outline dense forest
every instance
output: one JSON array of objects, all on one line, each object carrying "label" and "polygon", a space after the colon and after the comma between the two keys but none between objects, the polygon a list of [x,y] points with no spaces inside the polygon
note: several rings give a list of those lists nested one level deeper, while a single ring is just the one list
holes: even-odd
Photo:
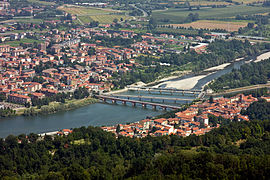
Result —
[{"label": "dense forest", "polygon": [[225,89],[235,88],[252,85],[261,84],[266,84],[268,80],[270,77],[270,59],[256,63],[251,62],[253,63],[243,65],[239,70],[235,69],[230,73],[224,75],[215,80],[214,82],[209,84],[210,88],[216,91],[219,91]]},{"label": "dense forest", "polygon": [[65,137],[55,136],[57,137],[45,136],[43,140],[35,134],[23,135],[16,136],[10,135],[4,139],[0,139],[0,179],[74,179],[78,180],[83,179],[144,179],[267,179],[270,174],[270,122],[268,118],[261,120],[256,120],[261,117],[269,117],[269,104],[265,101],[260,101],[251,105],[245,113],[253,116],[252,121],[248,122],[232,122],[201,136],[192,135],[188,137],[169,136],[155,137],[148,137],[140,139],[135,139],[124,137],[116,138],[114,134],[103,131],[97,127],[83,127],[74,129],[73,133]]}]

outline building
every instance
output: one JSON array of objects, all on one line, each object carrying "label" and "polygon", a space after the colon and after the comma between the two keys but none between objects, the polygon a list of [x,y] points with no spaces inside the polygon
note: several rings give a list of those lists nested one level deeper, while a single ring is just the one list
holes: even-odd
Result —
[{"label": "building", "polygon": [[15,94],[12,94],[8,95],[8,101],[13,103],[20,104],[24,104],[29,102],[30,103],[31,103],[31,99],[30,97],[25,95],[17,94],[13,93]]}]

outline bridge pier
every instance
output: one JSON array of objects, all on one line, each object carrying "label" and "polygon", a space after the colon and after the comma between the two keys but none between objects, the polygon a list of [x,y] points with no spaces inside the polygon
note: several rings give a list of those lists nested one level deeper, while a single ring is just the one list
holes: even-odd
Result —
[{"label": "bridge pier", "polygon": [[[142,101],[132,100],[117,98],[117,97],[101,95],[97,95],[97,96],[100,100],[107,101],[109,100],[112,104],[116,104],[117,102],[117,101],[125,106],[128,102],[131,103],[133,107],[135,107],[137,103],[138,104],[142,106],[142,108],[147,108],[147,104],[148,105],[152,106],[153,109],[157,109],[157,107],[159,107],[164,110],[166,111],[168,108],[173,109],[180,109],[181,107],[170,105],[155,103],[153,103],[145,101],[146,102]],[[155,97],[151,97],[152,101],[154,101]],[[170,99],[176,102],[177,99],[173,98],[175,99]],[[163,99],[163,103],[166,100],[168,99]],[[141,97],[139,98],[143,99],[146,97]]]}]

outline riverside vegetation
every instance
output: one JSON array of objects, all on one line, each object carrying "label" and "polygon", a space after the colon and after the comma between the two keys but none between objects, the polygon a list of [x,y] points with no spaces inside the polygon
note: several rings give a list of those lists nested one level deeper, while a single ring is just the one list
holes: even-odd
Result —
[{"label": "riverside vegetation", "polygon": [[35,107],[31,107],[24,110],[23,115],[27,116],[31,116],[39,114],[44,114],[42,115],[48,114],[57,113],[55,112],[71,110],[77,108],[87,105],[92,104],[98,102],[98,100],[97,99],[88,97],[89,98],[86,98],[78,100],[72,100],[68,102],[64,103],[58,102],[52,102],[48,105],[44,105],[39,108]]},{"label": "riverside vegetation", "polygon": [[10,135],[4,139],[0,139],[0,178],[3,179],[118,179],[266,179],[269,177],[270,159],[270,131],[269,110],[270,103],[263,100],[261,100],[252,104],[246,111],[241,113],[247,114],[251,118],[251,122],[232,122],[201,136],[192,135],[187,137],[179,137],[174,135],[158,137],[148,137],[140,139],[133,139],[126,137],[122,137],[116,138],[114,134],[103,131],[97,127],[83,127],[74,129],[72,133],[67,136],[46,136],[42,139],[37,135],[32,133],[27,136],[23,134],[18,136]]},{"label": "riverside vegetation", "polygon": [[43,99],[31,98],[32,107],[29,103],[24,104],[27,108],[22,111],[17,111],[16,115],[20,115],[22,114],[26,116],[31,116],[39,114],[50,114],[55,113],[60,111],[69,110],[84,106],[90,104],[98,102],[98,100],[89,96],[89,93],[87,89],[83,87],[84,88],[79,88],[74,91],[74,93],[69,93],[71,92],[65,93],[59,93],[55,95],[49,97],[41,98]]},{"label": "riverside vegetation", "polygon": [[228,89],[241,87],[259,84],[266,84],[268,80],[270,77],[270,59],[256,63],[244,64],[246,65],[241,66],[239,70],[235,69],[230,73],[224,75],[218,78],[213,82],[209,84],[210,88],[216,91],[221,91],[225,89]]},{"label": "riverside vegetation", "polygon": [[[163,76],[177,70],[191,70],[194,72],[198,72],[210,67],[216,66],[225,63],[231,62],[236,59],[242,57],[253,57],[258,55],[264,50],[270,49],[269,44],[261,44],[251,45],[249,41],[242,42],[238,40],[226,41],[222,40],[218,40],[214,42],[209,44],[207,51],[212,53],[197,54],[196,52],[190,51],[185,54],[168,54],[162,55],[158,58],[151,56],[141,56],[137,58],[138,62],[144,66],[142,67],[134,67],[132,71],[124,74],[113,74],[113,83],[116,88],[123,88],[127,85],[140,81],[147,83],[154,81],[158,77]],[[159,63],[168,63],[171,65],[168,67],[160,66]]]}]

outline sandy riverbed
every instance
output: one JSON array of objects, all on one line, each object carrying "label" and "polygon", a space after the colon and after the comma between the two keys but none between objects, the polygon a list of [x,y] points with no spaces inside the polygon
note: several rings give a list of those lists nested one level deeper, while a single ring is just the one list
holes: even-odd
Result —
[{"label": "sandy riverbed", "polygon": [[166,85],[166,88],[173,88],[182,89],[186,90],[191,89],[197,84],[199,80],[207,76],[208,75],[201,75],[193,77],[185,79],[184,79],[177,81],[170,81],[159,84],[153,87],[158,87],[162,85]]},{"label": "sandy riverbed", "polygon": [[270,58],[270,52],[268,52],[263,54],[262,54],[256,58],[257,59],[253,62],[259,62],[263,60],[265,60],[269,58]]},{"label": "sandy riverbed", "polygon": [[224,69],[226,67],[232,63],[226,63],[213,67],[203,70],[205,71],[216,71]]}]

